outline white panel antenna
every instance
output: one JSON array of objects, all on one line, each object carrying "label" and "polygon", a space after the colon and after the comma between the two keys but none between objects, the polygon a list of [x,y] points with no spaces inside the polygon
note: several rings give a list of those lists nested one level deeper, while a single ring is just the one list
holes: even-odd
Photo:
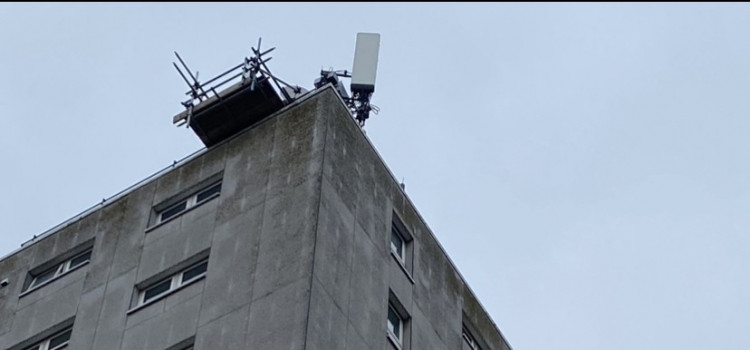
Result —
[{"label": "white panel antenna", "polygon": [[[332,84],[354,115],[362,128],[371,111],[377,114],[379,110],[377,106],[370,104],[370,99],[375,89],[375,85],[377,69],[380,40],[380,34],[374,33],[357,33],[355,52],[352,71],[347,71],[321,70],[320,77],[315,80],[315,88],[320,88],[328,84]],[[351,78],[351,98],[347,93],[345,88],[339,80],[339,77]]]},{"label": "white panel antenna", "polygon": [[365,93],[370,93],[374,92],[377,69],[378,57],[380,42],[380,35],[376,33],[358,33],[352,71],[351,87],[352,95],[356,92]]}]

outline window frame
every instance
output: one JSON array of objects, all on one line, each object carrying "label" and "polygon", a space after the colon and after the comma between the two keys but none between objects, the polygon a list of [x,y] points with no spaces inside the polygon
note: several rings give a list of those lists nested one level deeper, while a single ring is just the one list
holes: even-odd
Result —
[{"label": "window frame", "polygon": [[191,337],[184,340],[178,343],[167,348],[166,350],[194,350],[195,336],[191,336]]},{"label": "window frame", "polygon": [[[164,208],[159,210],[155,210],[156,214],[156,222],[154,223],[154,227],[167,222],[209,201],[214,198],[218,197],[221,193],[223,181],[221,180],[211,182],[209,185],[202,187],[185,198],[183,198]],[[184,204],[185,207],[178,211],[171,213],[168,217],[164,218],[164,214],[169,212],[173,209]],[[198,198],[208,192],[212,192],[199,201]]]},{"label": "window frame", "polygon": [[[51,336],[29,347],[23,348],[23,350],[59,350],[67,348],[70,342],[72,335],[72,325],[63,330],[54,334]],[[62,336],[67,335],[67,339],[65,339],[63,343],[59,344],[53,348],[50,347],[52,341]]]},{"label": "window frame", "polygon": [[[186,268],[182,269],[176,273],[152,283],[145,287],[138,289],[137,303],[132,311],[151,304],[185,287],[202,279],[206,276],[208,268],[208,257],[198,262],[190,265]],[[153,296],[146,300],[146,294],[150,291],[161,285],[168,280],[170,284],[168,289]],[[205,267],[203,271],[193,276],[187,280],[183,280],[184,275],[188,272],[205,264]]]},{"label": "window frame", "polygon": [[[407,243],[403,235],[400,231],[396,225],[392,225],[391,231],[390,244],[390,248],[392,253],[394,253],[395,257],[400,260],[402,264],[406,265],[406,247]],[[396,247],[394,243],[394,237],[396,237],[400,243],[400,247]]]},{"label": "window frame", "polygon": [[[30,280],[24,290],[19,297],[21,297],[31,292],[51,283],[76,270],[90,263],[93,253],[93,245],[83,251],[63,260],[63,261],[55,264],[37,273],[29,272]],[[73,261],[88,254],[86,259],[79,263],[73,266]],[[38,282],[40,276],[48,276],[51,272],[52,276],[45,280]]]},{"label": "window frame", "polygon": [[[398,350],[411,349],[411,335],[410,316],[408,311],[399,300],[393,290],[389,289],[386,317],[386,337],[391,344]],[[395,315],[399,324],[394,326],[391,321],[391,315]]]},{"label": "window frame", "polygon": [[[404,329],[404,325],[405,321],[393,305],[389,301],[388,309],[387,322],[386,326],[388,334],[389,339],[396,342],[399,349],[403,346]],[[392,325],[391,319],[391,315],[395,315],[398,322],[397,328],[395,325]],[[391,329],[396,328],[397,332]]]},{"label": "window frame", "polygon": [[[414,285],[414,280],[412,276],[414,255],[414,238],[410,231],[403,222],[400,216],[393,210],[391,221],[390,233],[388,236],[388,248],[389,253],[394,259],[409,281]],[[398,250],[393,242],[395,236],[401,240],[401,251]]]},{"label": "window frame", "polygon": [[467,343],[471,349],[476,350],[482,350],[481,346],[472,333],[465,324],[463,325],[462,326],[462,337]]},{"label": "window frame", "polygon": [[466,342],[470,349],[475,350],[489,350],[490,346],[481,337],[477,329],[471,319],[464,310],[462,313],[462,328],[461,332],[462,342]]}]

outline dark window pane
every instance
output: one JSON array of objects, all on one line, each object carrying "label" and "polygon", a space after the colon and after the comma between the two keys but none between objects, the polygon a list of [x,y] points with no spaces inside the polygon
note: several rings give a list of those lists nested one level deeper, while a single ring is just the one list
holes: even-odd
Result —
[{"label": "dark window pane", "polygon": [[146,291],[144,297],[144,303],[170,290],[171,286],[171,278],[147,290]]},{"label": "dark window pane", "polygon": [[207,270],[207,262],[204,262],[200,264],[185,271],[182,276],[182,283],[184,283],[206,272]]},{"label": "dark window pane", "polygon": [[72,259],[70,265],[70,269],[72,269],[90,260],[91,255],[92,251],[89,251],[76,257]]},{"label": "dark window pane", "polygon": [[30,286],[31,287],[37,286],[42,284],[52,279],[55,275],[57,270],[58,270],[59,266],[57,266],[53,269],[51,269],[40,274],[36,276],[35,277],[35,278]]},{"label": "dark window pane", "polygon": [[183,201],[168,209],[163,211],[161,214],[161,221],[165,221],[169,218],[174,216],[185,210],[187,202]]},{"label": "dark window pane", "polygon": [[72,330],[68,330],[63,333],[54,337],[50,341],[49,349],[51,350],[55,350],[64,348],[67,344],[70,339]]},{"label": "dark window pane", "polygon": [[388,328],[400,341],[401,337],[401,333],[400,335],[401,327],[401,320],[397,313],[391,308],[389,306],[388,315]]},{"label": "dark window pane", "polygon": [[215,194],[220,192],[221,190],[221,183],[219,183],[201,192],[197,195],[196,202],[199,203],[210,197]]}]

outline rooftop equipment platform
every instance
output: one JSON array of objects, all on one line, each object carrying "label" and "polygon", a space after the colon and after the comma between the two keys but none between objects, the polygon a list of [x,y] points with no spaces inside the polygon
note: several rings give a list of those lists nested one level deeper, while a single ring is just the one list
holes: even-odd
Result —
[{"label": "rooftop equipment platform", "polygon": [[245,81],[238,83],[199,103],[190,111],[184,111],[173,118],[174,124],[184,120],[208,148],[215,144],[254,124],[283,107],[284,103],[276,92],[268,79],[258,81],[255,85]]},{"label": "rooftop equipment platform", "polygon": [[[175,54],[193,82],[188,79],[175,62],[174,66],[191,89],[186,94],[191,98],[181,104],[187,109],[173,117],[173,123],[180,125],[188,124],[207,147],[211,147],[279,110],[304,91],[300,87],[287,84],[271,74],[266,65],[271,58],[262,58],[276,48],[261,52],[259,39],[258,49],[252,48],[254,55],[250,58],[245,58],[244,62],[216,77],[202,84],[198,82],[197,76],[193,74],[179,55]],[[218,88],[239,78],[238,82],[219,92]]]}]

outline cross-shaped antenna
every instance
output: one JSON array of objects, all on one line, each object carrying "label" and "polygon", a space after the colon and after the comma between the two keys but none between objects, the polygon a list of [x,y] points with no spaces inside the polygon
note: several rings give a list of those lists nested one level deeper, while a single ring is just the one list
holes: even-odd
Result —
[{"label": "cross-shaped antenna", "polygon": [[176,63],[173,62],[174,67],[176,68],[179,73],[190,89],[188,93],[193,99],[203,100],[201,98],[207,96],[201,85],[198,81],[197,77],[198,71],[195,76],[193,74],[179,54],[175,51],[174,53],[184,68],[192,79],[193,83],[191,84]]},{"label": "cross-shaped antenna", "polygon": [[186,109],[186,114],[175,116],[174,123],[186,121],[189,123],[194,108],[209,99],[208,92],[212,93],[218,100],[222,99],[216,89],[235,79],[240,78],[243,85],[249,82],[249,89],[252,91],[269,78],[286,101],[292,101],[291,93],[296,96],[304,90],[298,86],[293,86],[274,76],[266,64],[273,58],[268,56],[276,47],[265,50],[261,50],[262,38],[258,38],[257,47],[251,47],[251,54],[236,66],[213,78],[203,83],[198,81],[198,72],[193,73],[179,54],[174,52],[180,64],[173,62],[173,65],[189,88],[186,93],[191,99],[181,103]]},{"label": "cross-shaped antenna", "polygon": [[255,57],[249,59],[254,63],[257,70],[265,75],[269,76],[286,100],[291,100],[291,96],[281,87],[280,83],[292,89],[295,93],[299,93],[302,90],[297,86],[293,86],[280,79],[272,74],[266,64],[266,62],[270,61],[273,57],[269,57],[263,60],[263,56],[266,55],[275,50],[275,46],[265,51],[261,51],[262,38],[259,38],[257,48],[250,47]]}]

